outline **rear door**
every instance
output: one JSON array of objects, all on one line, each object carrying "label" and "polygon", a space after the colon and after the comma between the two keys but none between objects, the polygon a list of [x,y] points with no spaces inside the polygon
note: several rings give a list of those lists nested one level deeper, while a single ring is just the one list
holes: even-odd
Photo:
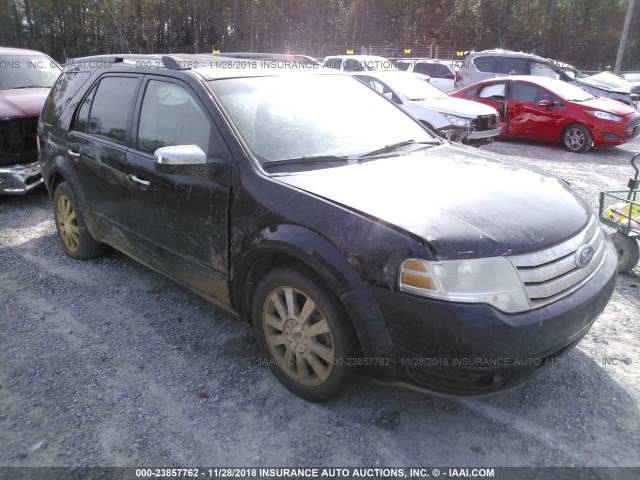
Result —
[{"label": "rear door", "polygon": [[131,75],[109,75],[104,76],[90,89],[77,109],[68,137],[67,159],[75,167],[81,187],[82,194],[107,240],[112,240],[120,237],[114,229],[121,229],[126,222],[126,208],[122,208],[122,199],[126,193],[124,172],[131,119],[133,114],[133,107],[141,81],[141,76]]},{"label": "rear door", "polygon": [[[132,254],[142,261],[211,296],[225,301],[224,280],[228,271],[228,232],[227,215],[230,187],[230,175],[231,155],[202,101],[189,85],[177,79],[159,76],[146,76],[137,104],[132,129],[134,133],[131,148],[127,154],[126,183],[131,200],[130,209],[130,227],[137,237]],[[206,153],[210,161],[223,165],[215,172],[206,168],[199,174],[161,173],[156,167],[153,154],[158,148],[175,145],[197,145]]]}]

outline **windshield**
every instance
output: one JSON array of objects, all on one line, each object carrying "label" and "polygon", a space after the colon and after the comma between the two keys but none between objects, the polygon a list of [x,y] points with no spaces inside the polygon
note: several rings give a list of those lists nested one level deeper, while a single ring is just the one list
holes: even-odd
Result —
[{"label": "windshield", "polygon": [[635,73],[637,74],[625,74],[624,76],[625,80],[632,82],[640,82],[640,73]]},{"label": "windshield", "polygon": [[584,90],[569,83],[558,80],[548,80],[541,84],[542,85],[563,99],[571,101],[578,101],[576,102],[585,101],[594,97]]},{"label": "windshield", "polygon": [[264,77],[233,78],[209,81],[208,85],[220,101],[254,156],[263,164],[298,159],[303,163],[306,158],[311,163],[321,157],[336,157],[353,158],[392,145],[412,140],[416,142],[434,142],[434,137],[402,111],[357,80],[347,76],[302,74]]},{"label": "windshield", "polygon": [[9,56],[0,56],[0,89],[4,90],[6,89],[31,88],[42,87],[51,88],[58,77],[61,71],[57,64],[44,55],[33,55],[17,56],[11,55]]},{"label": "windshield", "polygon": [[407,73],[399,73],[399,74],[380,76],[381,80],[388,84],[390,88],[407,99],[411,101],[438,99],[449,98],[449,96],[441,90],[424,80],[419,79],[415,75]]}]

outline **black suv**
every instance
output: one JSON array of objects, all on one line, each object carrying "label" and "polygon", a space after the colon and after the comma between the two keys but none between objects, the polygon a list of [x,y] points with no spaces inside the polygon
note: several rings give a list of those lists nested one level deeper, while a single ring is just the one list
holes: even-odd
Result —
[{"label": "black suv", "polygon": [[181,56],[100,56],[70,61],[50,94],[39,123],[40,160],[45,183],[53,200],[55,220],[65,254],[82,260],[101,254],[108,244],[252,322],[265,360],[282,384],[303,398],[318,402],[334,396],[364,364],[378,381],[409,385],[442,395],[484,395],[518,386],[550,359],[569,351],[585,334],[610,298],[616,281],[616,253],[591,209],[573,194],[565,182],[500,157],[439,139],[392,103],[355,79],[333,70],[276,71],[261,61]]}]

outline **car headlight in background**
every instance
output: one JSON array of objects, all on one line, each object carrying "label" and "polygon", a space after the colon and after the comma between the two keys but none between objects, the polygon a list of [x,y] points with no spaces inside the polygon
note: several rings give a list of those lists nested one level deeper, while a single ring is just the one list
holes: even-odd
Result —
[{"label": "car headlight in background", "polygon": [[444,115],[451,124],[452,126],[460,128],[471,128],[472,124],[470,119],[461,117],[454,115],[448,114]]},{"label": "car headlight in background", "polygon": [[588,111],[588,113],[600,119],[614,121],[622,121],[622,117],[621,117],[617,115],[602,111]]},{"label": "car headlight in background", "polygon": [[523,285],[514,266],[507,258],[500,257],[477,259],[430,261],[418,259],[406,259],[400,266],[399,287],[401,291],[417,295],[456,302],[473,303],[486,303],[506,313],[514,313],[530,310],[531,306]]}]

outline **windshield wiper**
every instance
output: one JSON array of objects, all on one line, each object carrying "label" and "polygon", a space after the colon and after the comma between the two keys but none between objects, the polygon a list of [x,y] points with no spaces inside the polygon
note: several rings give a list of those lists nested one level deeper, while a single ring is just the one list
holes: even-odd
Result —
[{"label": "windshield wiper", "polygon": [[441,143],[439,141],[435,140],[431,142],[427,141],[417,142],[412,139],[385,146],[385,147],[363,154],[358,157],[360,159],[384,154],[389,153],[401,147],[414,144],[419,145],[438,145]]},{"label": "windshield wiper", "polygon": [[317,156],[306,156],[295,158],[280,160],[271,160],[262,162],[262,166],[267,167],[284,165],[295,164],[309,164],[330,162],[339,163],[348,163],[355,162],[355,160],[345,156],[323,155]]}]

